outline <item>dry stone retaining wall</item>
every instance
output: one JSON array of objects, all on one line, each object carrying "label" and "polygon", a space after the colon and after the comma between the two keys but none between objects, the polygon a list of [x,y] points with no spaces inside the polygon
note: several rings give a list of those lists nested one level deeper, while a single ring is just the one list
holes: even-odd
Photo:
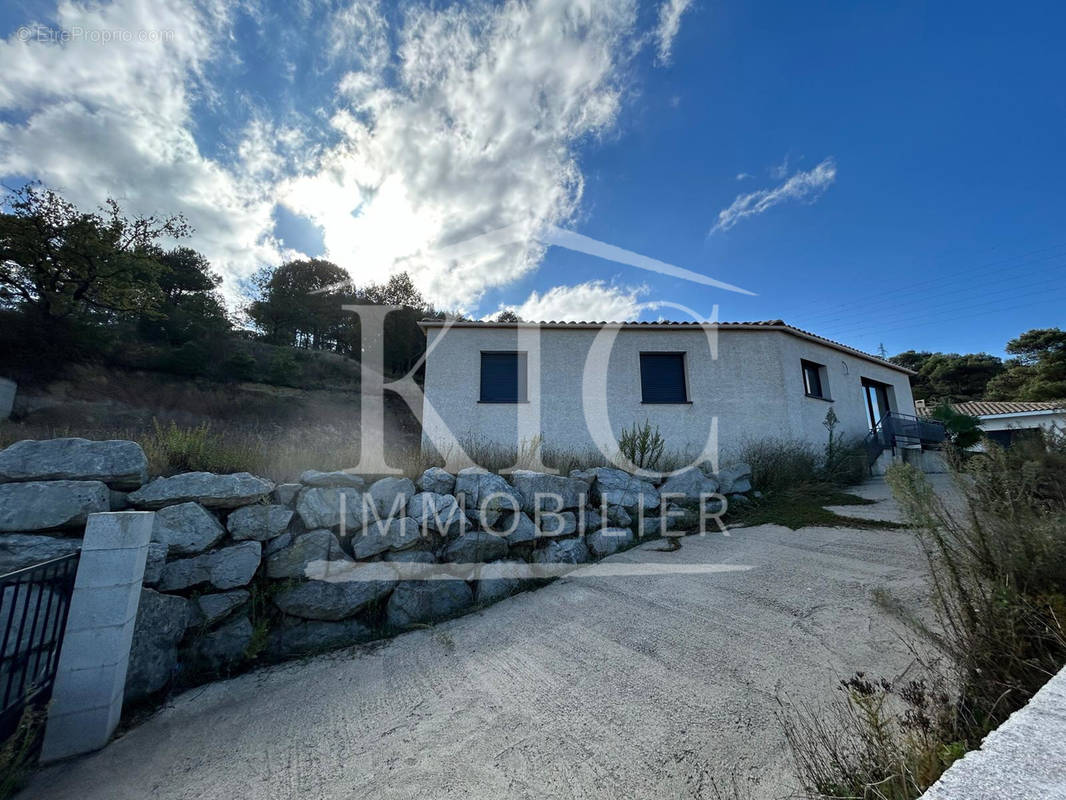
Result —
[{"label": "dry stone retaining wall", "polygon": [[0,573],[76,550],[87,513],[127,508],[156,511],[125,690],[127,702],[146,698],[174,685],[189,685],[258,661],[270,661],[370,640],[494,602],[538,584],[520,569],[530,565],[581,564],[626,549],[644,537],[695,529],[700,503],[710,514],[721,510],[723,496],[750,492],[750,470],[742,464],[715,474],[693,467],[657,485],[616,469],[596,468],[560,476],[520,470],[504,476],[473,467],[454,474],[432,467],[416,480],[388,476],[374,481],[346,472],[305,471],[298,483],[277,484],[247,473],[224,475],[196,472],[147,480],[147,462],[136,443],[69,439],[18,443],[0,452]]}]

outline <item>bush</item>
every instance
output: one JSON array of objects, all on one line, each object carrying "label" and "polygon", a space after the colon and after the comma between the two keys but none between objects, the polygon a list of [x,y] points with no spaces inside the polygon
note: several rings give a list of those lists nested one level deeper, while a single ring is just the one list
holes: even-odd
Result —
[{"label": "bush", "polygon": [[170,475],[184,472],[203,471],[224,474],[243,471],[256,472],[262,468],[263,460],[260,449],[248,442],[236,443],[211,432],[209,425],[205,423],[195,427],[183,428],[172,422],[167,427],[154,420],[152,432],[139,439],[149,461],[149,470],[152,475]]},{"label": "bush", "polygon": [[912,626],[942,654],[942,660],[924,664],[936,690],[929,691],[924,684],[910,684],[897,691],[890,683],[856,680],[846,683],[848,699],[831,710],[828,720],[805,710],[784,721],[802,782],[810,797],[917,799],[952,762],[1023,705],[1066,661],[1066,440],[1051,435],[1006,451],[995,447],[956,465],[956,494],[938,498],[923,474],[910,465],[893,465],[886,477],[927,555],[930,590],[935,602],[935,627],[911,618]]},{"label": "bush", "polygon": [[819,457],[814,448],[804,440],[768,438],[746,442],[738,451],[737,460],[749,464],[752,470],[752,484],[754,489],[767,493],[783,491],[808,484],[817,479]]},{"label": "bush", "polygon": [[623,428],[619,441],[619,448],[622,455],[631,463],[642,469],[653,470],[659,466],[665,447],[665,442],[657,426],[653,431],[650,421],[646,420],[642,425],[634,424],[632,429]]}]

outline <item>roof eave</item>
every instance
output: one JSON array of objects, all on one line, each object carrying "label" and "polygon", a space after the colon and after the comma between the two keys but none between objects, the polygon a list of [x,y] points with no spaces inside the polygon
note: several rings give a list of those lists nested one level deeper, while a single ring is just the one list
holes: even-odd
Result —
[{"label": "roof eave", "polygon": [[517,329],[594,330],[626,327],[643,330],[658,330],[713,327],[733,331],[778,331],[837,350],[910,376],[917,375],[916,371],[875,356],[784,323],[774,324],[763,323],[631,322],[528,322],[454,321],[427,319],[417,323],[423,330],[448,327],[501,329]]}]

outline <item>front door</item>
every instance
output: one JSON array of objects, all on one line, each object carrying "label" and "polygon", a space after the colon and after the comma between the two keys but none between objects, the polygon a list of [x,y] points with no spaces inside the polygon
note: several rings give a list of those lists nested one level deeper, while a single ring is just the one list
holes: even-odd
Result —
[{"label": "front door", "polygon": [[891,409],[889,404],[888,385],[868,379],[863,379],[862,383],[865,393],[871,430],[876,430],[878,424],[881,420]]}]

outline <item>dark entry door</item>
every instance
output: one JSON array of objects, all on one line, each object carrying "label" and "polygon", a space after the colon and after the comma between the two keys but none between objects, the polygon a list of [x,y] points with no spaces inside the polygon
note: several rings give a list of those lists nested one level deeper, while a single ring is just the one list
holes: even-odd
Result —
[{"label": "dark entry door", "polygon": [[876,429],[878,423],[891,409],[889,404],[888,385],[868,379],[863,379],[862,383],[865,393],[871,429]]}]

